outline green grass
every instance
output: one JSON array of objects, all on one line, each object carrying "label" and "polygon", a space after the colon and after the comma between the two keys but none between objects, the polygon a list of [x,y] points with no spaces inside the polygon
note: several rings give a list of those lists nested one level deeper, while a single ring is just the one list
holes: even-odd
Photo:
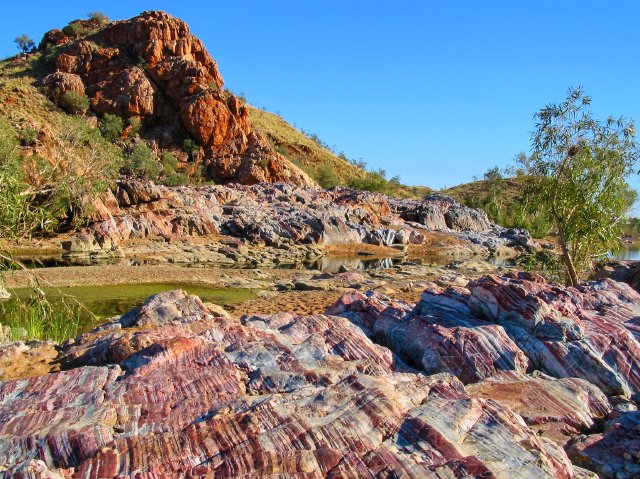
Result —
[{"label": "green grass", "polygon": [[248,106],[251,121],[253,125],[267,136],[273,148],[303,170],[323,187],[330,187],[336,185],[351,185],[356,188],[361,189],[375,188],[371,191],[377,191],[396,196],[407,197],[417,197],[426,195],[434,191],[426,187],[413,187],[386,181],[380,182],[376,172],[370,172],[340,156],[310,138],[277,115],[252,106]]},{"label": "green grass", "polygon": [[60,288],[19,288],[12,291],[13,297],[0,303],[0,323],[10,327],[12,331],[12,340],[37,339],[41,340],[48,339],[60,342],[90,330],[103,322],[105,318],[121,315],[131,309],[141,305],[149,296],[171,290],[182,289],[201,298],[202,301],[223,305],[231,304],[250,299],[255,296],[252,290],[240,288],[214,289],[204,287],[175,284],[137,284],[133,285],[79,286]]}]

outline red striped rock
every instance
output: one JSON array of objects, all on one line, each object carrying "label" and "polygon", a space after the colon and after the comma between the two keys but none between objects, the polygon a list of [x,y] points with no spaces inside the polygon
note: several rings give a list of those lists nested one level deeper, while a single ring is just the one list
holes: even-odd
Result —
[{"label": "red striped rock", "polygon": [[449,371],[465,383],[475,382],[505,370],[527,371],[529,363],[527,357],[509,337],[502,327],[473,317],[467,305],[468,296],[462,288],[444,290],[432,284],[423,294],[421,302],[415,307],[407,303],[394,301],[375,293],[348,293],[329,309],[327,313],[346,317],[363,328],[369,335],[384,344],[410,364],[428,374]]},{"label": "red striped rock", "polygon": [[490,398],[519,414],[532,429],[562,445],[579,433],[588,431],[598,421],[605,419],[612,409],[607,397],[594,385],[582,379],[572,378],[555,379],[543,374],[533,376],[512,372],[503,372],[466,388],[473,397]]},{"label": "red striped rock", "polygon": [[[572,478],[578,475],[562,448],[540,437],[516,414],[494,400],[471,397],[456,378],[448,374],[425,375],[415,373],[388,349],[372,342],[358,326],[343,317],[321,315],[300,317],[289,314],[244,317],[240,320],[212,317],[195,299],[178,292],[157,296],[115,328],[113,323],[64,346],[62,355],[73,353],[76,366],[99,356],[102,366],[84,366],[43,377],[0,383],[0,462],[6,469],[18,467],[28,461],[42,461],[50,472],[73,478],[144,477],[393,477]],[[137,334],[153,335],[128,348],[123,345]],[[118,341],[123,355],[93,354],[112,350]]]},{"label": "red striped rock", "polygon": [[603,433],[587,436],[580,436],[570,443],[567,449],[569,455],[576,463],[595,471],[603,478],[610,479],[631,479],[640,477],[640,411],[633,411],[622,415],[607,422]]},{"label": "red striped rock", "polygon": [[472,293],[468,304],[478,316],[500,323],[510,334],[536,367],[555,377],[580,377],[588,380],[610,395],[637,396],[640,391],[640,295],[625,283],[619,283],[609,279],[576,288],[567,288],[547,283],[542,277],[529,273],[519,273],[501,277],[487,276],[469,284]]}]

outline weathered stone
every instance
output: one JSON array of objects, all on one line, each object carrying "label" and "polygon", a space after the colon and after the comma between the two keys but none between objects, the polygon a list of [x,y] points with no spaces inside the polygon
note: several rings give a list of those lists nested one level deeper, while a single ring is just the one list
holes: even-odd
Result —
[{"label": "weathered stone", "polygon": [[266,138],[251,125],[247,107],[231,93],[223,89],[223,80],[214,61],[199,40],[191,34],[186,23],[163,12],[145,12],[130,20],[113,22],[103,27],[90,20],[72,22],[95,31],[88,40],[55,30],[46,33],[41,43],[41,48],[51,45],[61,45],[56,60],[56,71],[42,81],[49,87],[52,97],[59,98],[59,93],[72,90],[89,96],[92,110],[100,116],[107,113],[140,120],[146,136],[154,139],[166,146],[181,148],[183,139],[190,134],[203,149],[203,155],[191,155],[200,163],[204,164],[206,173],[212,178],[249,184],[282,181],[310,187],[318,186],[309,176],[283,156],[273,150]]},{"label": "weathered stone", "polygon": [[601,478],[610,479],[632,479],[640,476],[640,412],[634,411],[619,416],[607,422],[603,433],[586,436],[584,435],[578,437],[568,445],[567,452],[574,462],[579,465],[597,472]]},{"label": "weathered stone", "polygon": [[37,461],[43,472],[53,468],[64,477],[115,477],[145,475],[180,477],[206,476],[225,477],[330,477],[403,476],[420,477],[573,478],[577,474],[561,447],[538,437],[517,415],[495,401],[470,397],[461,383],[449,374],[417,375],[387,348],[373,343],[355,324],[342,317],[283,314],[245,317],[239,320],[212,317],[197,300],[179,291],[153,296],[140,311],[131,314],[137,321],[120,320],[123,329],[103,328],[62,346],[62,355],[101,343],[103,351],[120,349],[124,354],[102,357],[102,367],[81,366],[92,359],[89,351],[76,357],[78,368],[37,378],[0,382],[0,463],[13,472],[27,461]]}]

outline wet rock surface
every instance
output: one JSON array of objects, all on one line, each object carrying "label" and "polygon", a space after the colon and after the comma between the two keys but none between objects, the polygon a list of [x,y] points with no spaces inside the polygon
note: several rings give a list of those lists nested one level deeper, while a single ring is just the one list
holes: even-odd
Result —
[{"label": "wet rock surface", "polygon": [[[410,303],[372,292],[348,292],[323,314],[301,316],[294,313],[247,315],[237,318],[213,314],[198,298],[176,290],[151,297],[144,305],[60,346],[58,360],[65,370],[44,376],[0,382],[0,460],[6,477],[127,477],[146,475],[180,477],[434,477],[561,478],[604,477],[636,477],[638,464],[637,361],[637,322],[640,295],[627,285],[606,280],[571,289],[549,284],[536,275],[522,273],[500,276],[488,275],[460,287],[458,278],[452,278],[449,286],[426,282],[420,302]],[[366,282],[364,275],[348,273],[314,275],[307,280],[315,285],[329,280],[346,285]]]},{"label": "wet rock surface", "polygon": [[[138,181],[125,180],[120,182],[113,196],[109,195],[102,201],[103,216],[87,229],[79,232],[75,240],[64,245],[68,253],[113,255],[124,250],[128,256],[137,255],[168,257],[177,262],[208,262],[223,263],[244,262],[263,264],[317,259],[323,254],[317,247],[347,244],[363,244],[402,248],[393,252],[400,257],[418,249],[420,254],[515,254],[533,249],[536,245],[524,230],[505,229],[490,222],[484,213],[438,197],[428,197],[420,201],[392,199],[384,195],[342,188],[323,190],[299,187],[289,184],[264,184],[249,186],[164,187]],[[181,240],[200,237],[216,238],[221,235],[228,239],[221,243],[196,244]],[[411,211],[429,208],[430,218],[413,218]],[[447,223],[446,217],[454,212],[458,221]],[[432,243],[434,234],[439,234],[442,242]]]}]

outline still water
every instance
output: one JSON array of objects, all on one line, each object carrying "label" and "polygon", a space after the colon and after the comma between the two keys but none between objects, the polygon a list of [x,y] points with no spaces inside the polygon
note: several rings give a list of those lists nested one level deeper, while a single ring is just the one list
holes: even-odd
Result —
[{"label": "still water", "polygon": [[616,259],[623,260],[640,260],[640,244],[635,243],[633,244],[624,245],[618,252],[613,254],[612,257]]},{"label": "still water", "polygon": [[[98,321],[94,320],[87,315],[81,321],[79,332],[86,332],[102,322],[102,319],[122,314],[127,311],[142,304],[151,295],[170,290],[181,289],[198,296],[204,302],[214,303],[222,306],[246,300],[255,297],[254,292],[248,289],[236,288],[217,289],[177,284],[139,284],[135,285],[78,286],[55,288],[42,288],[47,298],[55,307],[59,307],[61,300],[61,294],[75,299],[97,317]],[[15,297],[3,302],[0,312],[0,323],[4,314],[9,314],[15,306]],[[33,291],[27,288],[18,288],[11,291],[21,300],[27,300]]]}]

